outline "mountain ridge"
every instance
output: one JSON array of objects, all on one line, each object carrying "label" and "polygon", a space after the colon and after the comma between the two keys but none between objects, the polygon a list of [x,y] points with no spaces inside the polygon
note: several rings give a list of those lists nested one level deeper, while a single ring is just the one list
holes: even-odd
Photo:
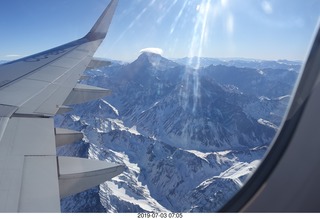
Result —
[{"label": "mountain ridge", "polygon": [[[212,212],[217,210],[235,193],[258,164],[266,151],[281,122],[281,119],[285,112],[289,97],[288,89],[278,91],[282,96],[263,96],[241,86],[244,81],[252,82],[261,79],[261,83],[278,80],[273,74],[281,73],[285,76],[293,72],[286,69],[271,70],[263,75],[259,73],[259,69],[231,67],[211,66],[201,69],[195,69],[175,63],[158,55],[142,54],[133,63],[113,65],[87,70],[86,75],[90,76],[83,83],[112,89],[113,94],[106,98],[75,106],[73,111],[55,118],[56,126],[75,129],[84,133],[85,138],[74,147],[69,145],[57,149],[60,155],[73,154],[79,156],[86,156],[91,159],[105,160],[126,165],[124,173],[115,178],[81,194],[62,200],[62,211],[67,212],[81,211],[116,212],[166,211],[179,212]],[[248,74],[245,80],[232,82],[223,77],[235,73]],[[79,197],[91,197],[79,203]],[[293,87],[289,79],[287,87]],[[276,85],[275,89],[282,88]]]}]

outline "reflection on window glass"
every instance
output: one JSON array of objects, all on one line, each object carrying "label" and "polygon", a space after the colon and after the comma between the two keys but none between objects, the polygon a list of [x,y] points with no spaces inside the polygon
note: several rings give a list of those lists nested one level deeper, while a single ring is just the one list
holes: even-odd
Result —
[{"label": "reflection on window glass", "polygon": [[[62,211],[67,212],[90,211],[95,212],[160,212],[164,211],[179,212],[215,212],[238,191],[262,159],[275,135],[279,130],[301,68],[306,57],[319,16],[319,1],[299,1],[251,0],[247,1],[227,0],[169,0],[137,1],[121,0],[119,4],[106,40],[96,55],[96,60],[91,68],[85,72],[89,77],[81,83],[112,89],[113,94],[108,97],[88,103],[75,106],[73,111],[65,115],[56,117],[55,121],[57,126],[81,130],[86,138],[75,146],[65,146],[57,149],[60,155],[71,155],[122,163],[127,167],[124,173],[94,188],[62,200]],[[96,7],[101,6],[97,1],[93,1]]]}]

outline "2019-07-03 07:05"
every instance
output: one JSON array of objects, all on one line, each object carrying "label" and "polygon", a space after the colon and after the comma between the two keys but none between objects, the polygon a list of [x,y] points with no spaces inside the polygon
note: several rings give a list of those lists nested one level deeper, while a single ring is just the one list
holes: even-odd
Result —
[{"label": "2019-07-03 07:05", "polygon": [[138,213],[137,216],[137,218],[183,218],[183,213]]}]

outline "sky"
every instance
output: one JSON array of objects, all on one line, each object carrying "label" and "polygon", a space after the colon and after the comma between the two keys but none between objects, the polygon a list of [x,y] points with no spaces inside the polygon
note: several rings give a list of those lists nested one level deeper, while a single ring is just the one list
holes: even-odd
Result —
[{"label": "sky", "polygon": [[[142,49],[149,48],[155,48],[166,58],[179,58],[196,56],[218,58],[247,58],[273,60],[281,59],[294,60],[304,60],[309,50],[320,20],[320,0],[314,0],[222,0],[120,0],[107,36],[95,55],[97,57],[126,61],[132,61],[138,57]],[[57,0],[53,1],[33,0],[0,1],[0,60],[12,60],[43,51],[82,37],[89,31],[110,0]]]}]

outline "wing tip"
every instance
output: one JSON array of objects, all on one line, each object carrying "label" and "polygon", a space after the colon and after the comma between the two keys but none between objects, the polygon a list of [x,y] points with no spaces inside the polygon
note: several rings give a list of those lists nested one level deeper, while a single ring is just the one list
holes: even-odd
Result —
[{"label": "wing tip", "polygon": [[107,34],[108,30],[110,25],[118,3],[118,0],[111,0],[111,1],[107,7],[103,12],[97,21],[89,32],[89,33],[84,37],[90,41],[92,41],[100,39],[104,39]]}]

